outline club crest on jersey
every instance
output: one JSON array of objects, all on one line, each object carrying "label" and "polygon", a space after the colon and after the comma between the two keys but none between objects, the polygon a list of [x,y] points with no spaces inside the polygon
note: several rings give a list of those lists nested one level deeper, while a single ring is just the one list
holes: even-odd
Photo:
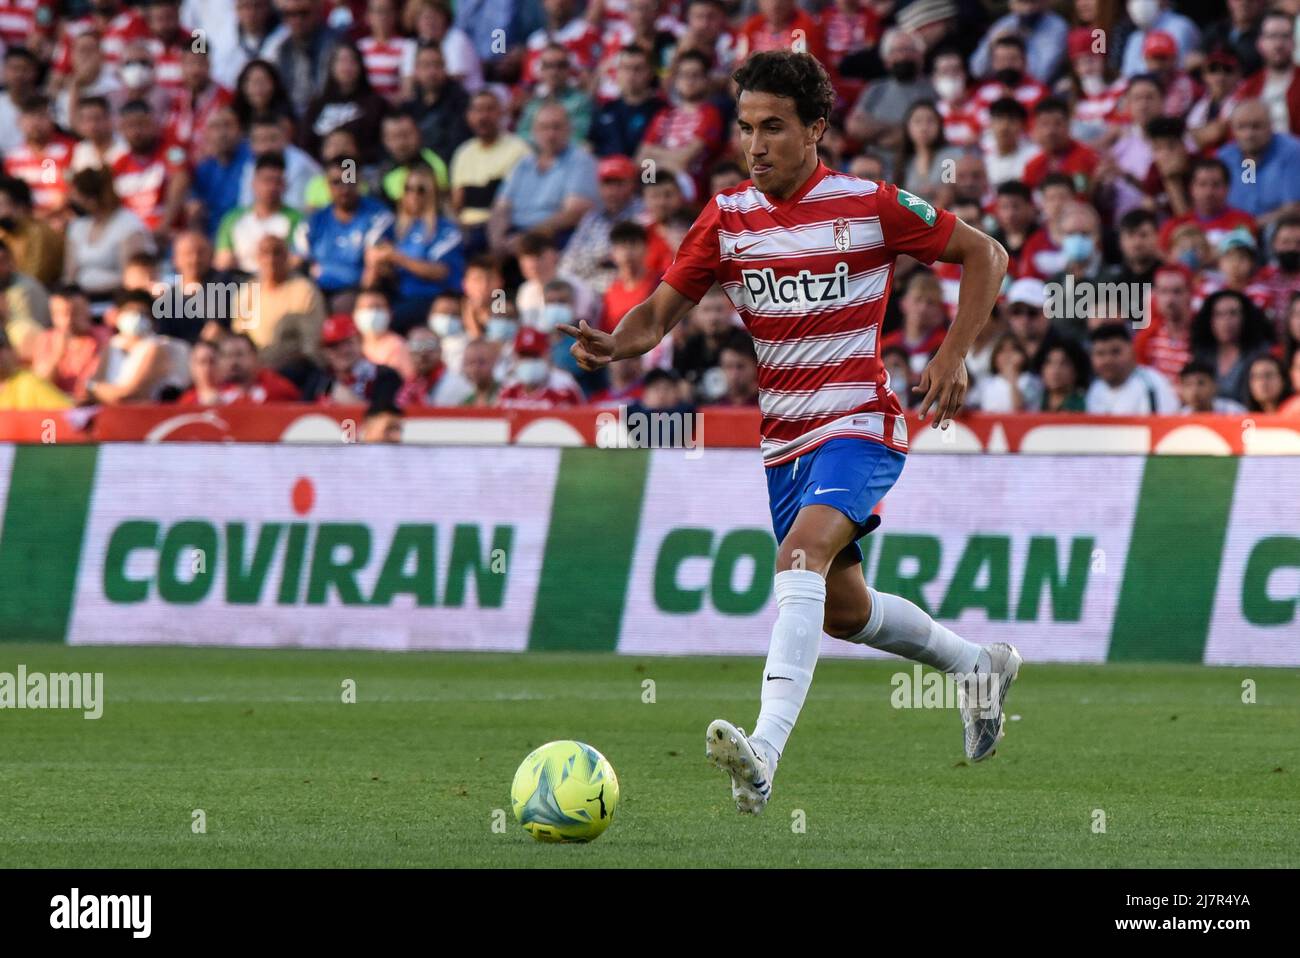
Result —
[{"label": "club crest on jersey", "polygon": [[741,270],[741,277],[751,306],[758,308],[770,305],[809,305],[836,301],[847,298],[848,264],[842,261],[837,263],[833,272],[817,274],[805,269],[796,274],[778,278],[773,268]]},{"label": "club crest on jersey", "polygon": [[851,246],[851,240],[848,221],[843,218],[839,218],[834,221],[833,230],[834,244],[837,250],[843,252],[847,252]]}]

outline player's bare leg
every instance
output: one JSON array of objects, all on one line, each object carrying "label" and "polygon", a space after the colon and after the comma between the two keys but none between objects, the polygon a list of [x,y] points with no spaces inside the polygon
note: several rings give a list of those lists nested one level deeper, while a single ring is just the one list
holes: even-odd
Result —
[{"label": "player's bare leg", "polygon": [[706,755],[712,763],[730,774],[737,807],[743,813],[758,814],[767,803],[776,766],[806,698],[819,653],[827,592],[825,577],[835,557],[853,540],[858,528],[840,511],[826,506],[810,505],[800,510],[778,553],[775,592],[778,610],[762,680],[760,713],[752,735],[722,719],[710,724],[706,737]]},{"label": "player's bare leg", "polygon": [[1002,705],[1023,660],[1012,644],[994,643],[986,648],[967,641],[933,620],[925,611],[903,597],[878,592],[866,585],[861,566],[850,553],[837,556],[827,576],[825,631],[833,637],[878,648],[949,673],[957,678],[963,724],[965,753],[970,760],[979,761],[991,755],[1005,731]]}]

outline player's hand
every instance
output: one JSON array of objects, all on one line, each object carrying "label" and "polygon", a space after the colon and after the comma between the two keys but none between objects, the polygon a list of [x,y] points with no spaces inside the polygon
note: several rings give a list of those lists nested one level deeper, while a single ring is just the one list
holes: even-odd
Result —
[{"label": "player's hand", "polygon": [[929,411],[933,410],[932,428],[938,428],[942,423],[945,429],[948,422],[961,408],[968,386],[968,376],[964,358],[940,349],[927,365],[921,375],[919,384],[912,391],[923,396],[918,409],[919,418],[923,421]]},{"label": "player's hand", "polygon": [[613,336],[590,326],[584,319],[577,327],[571,324],[559,324],[556,328],[575,339],[570,351],[581,368],[587,371],[594,371],[604,368],[613,360],[614,352]]}]

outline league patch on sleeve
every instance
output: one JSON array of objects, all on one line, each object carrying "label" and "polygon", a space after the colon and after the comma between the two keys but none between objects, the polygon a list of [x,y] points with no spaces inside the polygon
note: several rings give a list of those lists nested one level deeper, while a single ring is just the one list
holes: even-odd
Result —
[{"label": "league patch on sleeve", "polygon": [[913,213],[925,222],[927,226],[933,226],[937,217],[936,211],[932,205],[922,198],[900,188],[897,192],[897,198],[899,205]]}]

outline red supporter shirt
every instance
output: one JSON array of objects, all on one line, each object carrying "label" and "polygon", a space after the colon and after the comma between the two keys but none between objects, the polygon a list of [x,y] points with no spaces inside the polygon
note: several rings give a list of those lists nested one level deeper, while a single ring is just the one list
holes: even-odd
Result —
[{"label": "red supporter shirt", "polygon": [[[259,370],[255,382],[247,387],[234,384],[226,384],[218,388],[218,403],[225,405],[237,405],[260,404],[271,402],[291,402],[301,400],[301,395],[297,387],[290,381],[272,370],[264,368]],[[197,389],[189,388],[177,401],[182,404],[198,404]]]},{"label": "red supporter shirt", "polygon": [[414,61],[415,41],[409,38],[397,37],[383,42],[369,36],[360,40],[358,44],[369,81],[375,91],[390,100],[398,99],[404,71],[410,69]]},{"label": "red supporter shirt", "polygon": [[793,195],[783,201],[767,197],[748,180],[711,198],[691,229],[663,280],[695,303],[716,281],[722,285],[754,339],[758,360],[763,458],[768,467],[783,464],[838,436],[872,439],[904,453],[908,446],[906,426],[879,355],[878,344],[897,255],[906,254],[930,265],[945,249],[957,218],[896,187],[831,171],[822,163]]},{"label": "red supporter shirt", "polygon": [[1032,189],[1038,187],[1046,176],[1051,173],[1063,173],[1072,177],[1076,185],[1076,192],[1081,194],[1086,192],[1088,183],[1098,163],[1098,154],[1090,148],[1072,139],[1063,151],[1051,154],[1040,151],[1026,163],[1023,181]]},{"label": "red supporter shirt", "polygon": [[48,33],[54,21],[54,3],[43,0],[3,0],[0,4],[0,38],[6,46],[30,46],[30,41],[34,34]]},{"label": "red supporter shirt", "polygon": [[577,17],[568,22],[559,30],[552,33],[542,29],[536,31],[526,40],[526,56],[522,83],[527,87],[538,82],[538,62],[546,46],[553,42],[562,45],[569,51],[571,64],[578,73],[585,74],[595,69],[600,59],[601,47],[601,32],[582,17]]},{"label": "red supporter shirt", "polygon": [[[143,17],[136,10],[126,9],[113,18],[103,32],[100,45],[105,63],[110,66],[116,66],[120,61],[127,43],[137,40],[149,40],[152,36]],[[54,56],[54,71],[59,74],[71,73],[71,40],[82,33],[95,28],[95,20],[88,16],[67,23],[59,40]]]},{"label": "red supporter shirt", "polygon": [[171,114],[167,123],[166,135],[186,148],[190,162],[197,162],[206,152],[204,133],[209,118],[219,109],[233,103],[234,97],[231,91],[215,83],[211,84],[196,97],[183,90],[175,96]]},{"label": "red supporter shirt", "polygon": [[826,52],[821,28],[813,16],[803,10],[795,8],[790,22],[784,28],[779,28],[769,22],[763,13],[754,14],[744,25],[740,32],[738,62],[742,62],[752,53],[778,50],[791,50],[796,42],[802,41],[802,51],[812,55],[823,64],[830,62]]},{"label": "red supporter shirt", "polygon": [[504,408],[529,409],[552,409],[583,405],[586,401],[581,392],[571,385],[557,382],[554,376],[549,381],[540,387],[531,389],[519,382],[513,382],[503,387],[498,395],[497,406]]},{"label": "red supporter shirt", "polygon": [[605,293],[599,323],[601,329],[611,333],[629,310],[649,298],[658,284],[657,274],[646,273],[638,284],[626,286],[618,278],[614,279]]},{"label": "red supporter shirt", "polygon": [[716,107],[708,102],[691,105],[668,106],[659,111],[650,122],[643,140],[643,144],[676,151],[701,142],[705,147],[686,171],[695,181],[698,194],[703,196],[708,190],[708,170],[722,149],[725,140],[722,116]]},{"label": "red supporter shirt", "polygon": [[67,177],[75,141],[67,137],[55,134],[42,148],[35,148],[26,143],[10,153],[4,160],[4,168],[6,173],[26,183],[31,189],[34,209],[39,213],[48,213],[63,207],[69,189]]},{"label": "red supporter shirt", "polygon": [[1223,211],[1211,217],[1202,219],[1193,211],[1171,218],[1164,223],[1160,230],[1159,241],[1161,248],[1168,250],[1174,232],[1184,224],[1193,223],[1200,227],[1212,249],[1216,250],[1226,234],[1236,228],[1244,226],[1258,238],[1259,230],[1253,216],[1246,212],[1232,207],[1225,207]]},{"label": "red supporter shirt", "polygon": [[186,168],[186,152],[184,147],[161,137],[153,153],[142,156],[128,150],[111,165],[116,190],[124,206],[138,215],[149,229],[155,231],[161,228],[168,182],[176,172]]},{"label": "red supporter shirt", "polygon": [[1145,329],[1138,332],[1134,339],[1134,351],[1138,363],[1155,369],[1176,385],[1181,370],[1192,358],[1189,337],[1175,337],[1165,324],[1157,320]]}]

